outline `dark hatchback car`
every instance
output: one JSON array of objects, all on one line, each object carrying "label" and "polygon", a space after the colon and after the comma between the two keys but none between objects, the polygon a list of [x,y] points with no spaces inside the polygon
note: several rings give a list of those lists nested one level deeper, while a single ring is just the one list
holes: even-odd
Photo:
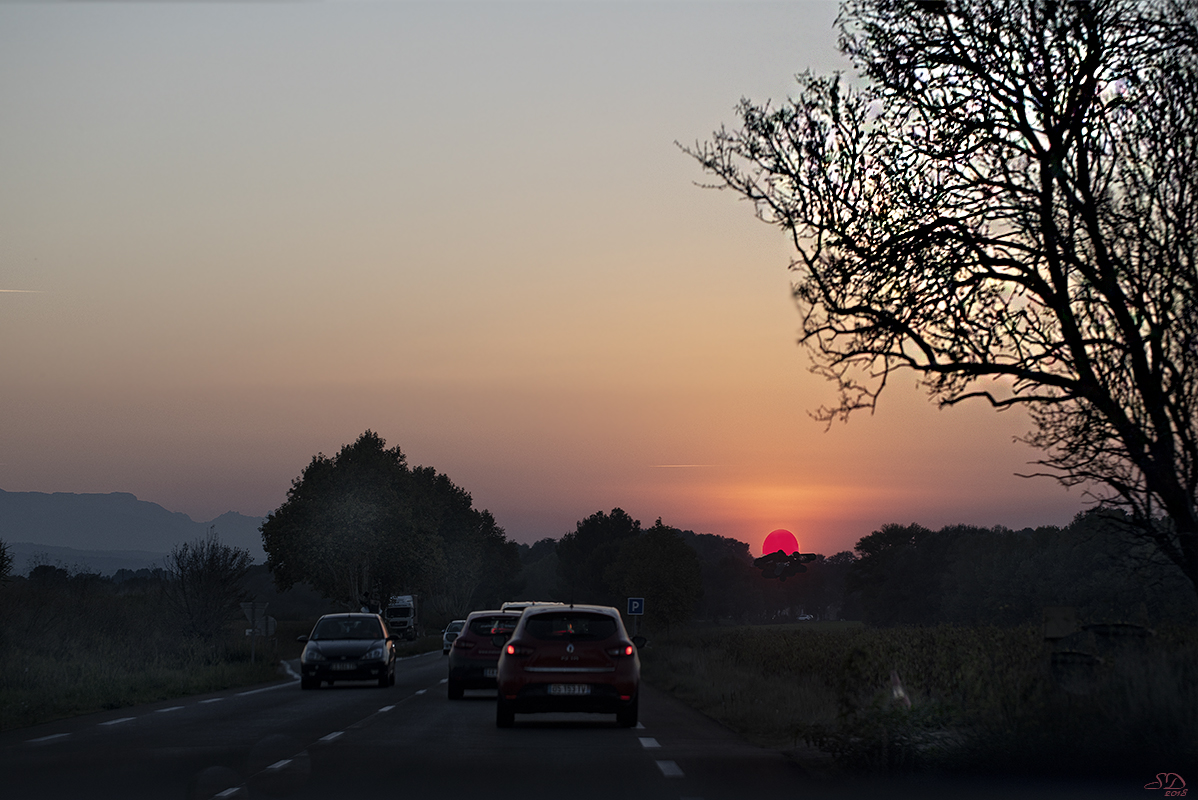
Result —
[{"label": "dark hatchback car", "polygon": [[497,664],[503,640],[515,629],[520,619],[520,613],[490,610],[470,612],[461,632],[454,641],[449,654],[447,692],[449,699],[461,699],[465,689],[487,689],[496,687]]},{"label": "dark hatchback car", "polygon": [[376,614],[358,613],[324,615],[318,620],[310,635],[296,638],[307,643],[301,655],[301,689],[316,689],[323,680],[331,685],[336,681],[355,680],[374,680],[381,689],[393,685],[395,680],[395,642],[399,637],[390,633],[382,618]]},{"label": "dark hatchback car", "polygon": [[615,713],[619,724],[625,727],[635,727],[638,717],[640,664],[637,648],[645,643],[641,637],[630,638],[616,609],[603,606],[535,606],[526,609],[510,639],[505,644],[498,664],[496,721],[497,727],[511,727],[516,713],[572,712]]}]

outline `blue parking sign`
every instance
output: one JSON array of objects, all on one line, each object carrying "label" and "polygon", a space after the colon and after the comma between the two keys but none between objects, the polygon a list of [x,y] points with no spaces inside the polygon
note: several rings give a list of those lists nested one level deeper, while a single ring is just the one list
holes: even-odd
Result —
[{"label": "blue parking sign", "polygon": [[631,616],[634,615],[643,615],[645,602],[643,597],[629,597],[627,600],[627,614]]}]

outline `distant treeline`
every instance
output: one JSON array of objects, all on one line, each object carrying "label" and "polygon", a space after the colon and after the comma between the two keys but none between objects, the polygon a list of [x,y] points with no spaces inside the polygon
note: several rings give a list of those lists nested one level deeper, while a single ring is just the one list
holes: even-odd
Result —
[{"label": "distant treeline", "polygon": [[858,541],[856,557],[846,576],[845,614],[872,624],[1017,624],[1038,619],[1044,606],[1074,606],[1082,619],[1112,621],[1169,621],[1191,623],[1196,619],[1194,592],[1177,567],[1125,532],[1119,512],[1100,510],[1080,514],[1066,527],[1046,526],[1015,531],[999,527],[989,529],[964,525],[948,526],[934,532],[919,525],[887,525]]},{"label": "distant treeline", "polygon": [[[860,539],[854,550],[818,557],[800,574],[783,581],[762,577],[745,542],[721,536],[671,528],[660,521],[647,530],[619,508],[586,518],[560,540],[546,539],[519,548],[524,586],[520,597],[612,604],[622,608],[628,595],[646,597],[646,621],[670,624],[690,619],[752,623],[796,620],[805,615],[820,620],[851,619],[875,625],[991,624],[1014,625],[1040,620],[1045,606],[1073,606],[1085,620],[1194,623],[1198,614],[1188,582],[1175,566],[1123,533],[1117,512],[1097,511],[1080,514],[1068,525],[1018,530],[953,524],[935,531],[916,525],[889,524]],[[645,565],[650,557],[662,560],[661,564]]]}]

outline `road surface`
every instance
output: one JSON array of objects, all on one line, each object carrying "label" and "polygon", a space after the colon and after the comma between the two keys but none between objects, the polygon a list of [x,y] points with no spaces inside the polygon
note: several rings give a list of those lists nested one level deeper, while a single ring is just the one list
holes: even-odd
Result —
[{"label": "road surface", "polygon": [[638,728],[618,728],[612,715],[519,715],[514,728],[499,730],[494,725],[494,692],[468,692],[462,701],[447,701],[445,687],[446,660],[438,652],[400,661],[395,686],[383,690],[366,682],[302,692],[294,680],[79,717],[0,734],[0,797],[10,800],[277,798],[518,798],[522,800],[742,800],[746,798],[811,798],[815,800],[934,796],[961,798],[1049,797],[1063,800],[1146,796],[1143,787],[921,779],[825,780],[806,772],[781,754],[749,745],[726,729],[646,685],[642,691]]}]

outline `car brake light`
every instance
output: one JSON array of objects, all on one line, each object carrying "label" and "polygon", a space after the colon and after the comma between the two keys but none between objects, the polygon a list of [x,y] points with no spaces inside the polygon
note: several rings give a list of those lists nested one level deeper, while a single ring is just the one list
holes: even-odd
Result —
[{"label": "car brake light", "polygon": [[530,655],[533,651],[533,649],[525,646],[510,643],[505,646],[505,653],[509,655],[520,656]]},{"label": "car brake light", "polygon": [[608,648],[605,652],[610,656],[617,657],[626,656],[630,656],[634,653],[635,649],[633,645],[629,644],[618,646],[620,647]]}]

